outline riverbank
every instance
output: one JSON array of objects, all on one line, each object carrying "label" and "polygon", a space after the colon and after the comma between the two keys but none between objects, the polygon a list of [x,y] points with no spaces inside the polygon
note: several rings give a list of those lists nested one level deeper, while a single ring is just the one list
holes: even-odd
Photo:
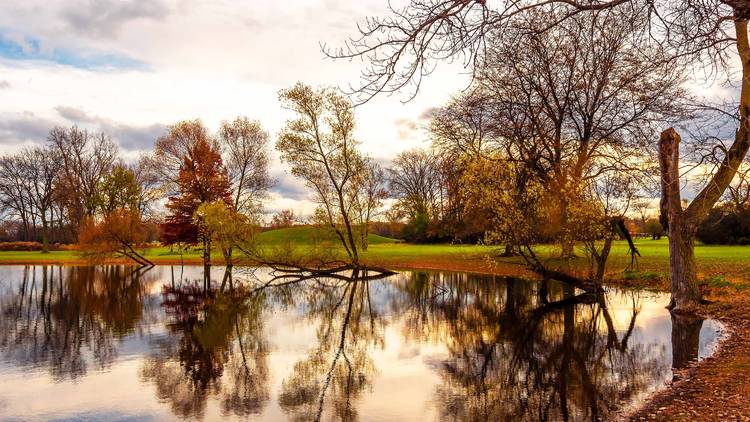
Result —
[{"label": "riverbank", "polygon": [[[679,373],[676,381],[647,401],[643,407],[627,418],[634,420],[729,420],[750,421],[750,407],[747,402],[750,395],[750,288],[750,247],[698,246],[696,252],[700,278],[704,281],[705,296],[711,303],[701,307],[702,316],[722,321],[731,331],[715,355]],[[363,257],[365,263],[397,269],[433,269],[532,277],[519,258],[498,258],[496,248],[479,246],[435,245],[412,245],[385,242],[372,244]],[[666,241],[638,240],[637,245],[643,256],[632,266],[624,243],[615,244],[607,272],[608,284],[619,287],[667,291],[668,251]],[[36,252],[0,252],[0,264],[59,265],[83,265],[91,263],[73,251],[60,251],[47,254]],[[180,254],[165,248],[152,248],[145,252],[148,258],[158,265],[202,264],[198,250]],[[574,272],[585,273],[587,266],[585,260],[579,259],[570,264]],[[105,263],[129,263],[123,259],[111,259]],[[554,249],[549,248],[548,258],[553,261]],[[216,256],[213,263],[221,264],[221,256]]]}]

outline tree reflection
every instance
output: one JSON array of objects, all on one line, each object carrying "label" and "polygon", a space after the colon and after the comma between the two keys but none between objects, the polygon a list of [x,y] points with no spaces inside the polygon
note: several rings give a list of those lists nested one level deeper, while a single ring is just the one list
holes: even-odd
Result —
[{"label": "tree reflection", "polygon": [[473,283],[460,274],[434,275],[418,274],[401,286],[410,295],[406,301],[393,304],[402,309],[412,307],[407,313],[408,335],[427,337],[437,335],[447,345],[449,356],[438,368],[443,384],[436,390],[436,400],[443,418],[457,420],[602,420],[619,405],[645,389],[666,370],[659,349],[628,345],[639,311],[638,302],[634,294],[627,330],[618,333],[602,297],[587,295],[576,296],[573,289],[564,285],[536,286],[532,283],[486,279]]},{"label": "tree reflection", "polygon": [[[182,417],[203,416],[209,396],[220,398],[222,413],[243,416],[260,413],[269,399],[268,377],[269,373],[267,362],[269,346],[263,330],[263,311],[267,305],[266,295],[262,292],[250,294],[240,288],[223,291],[224,285],[218,290],[211,289],[210,276],[205,275],[201,280],[164,286],[162,294],[162,305],[169,320],[166,325],[171,335],[155,344],[156,352],[147,357],[141,371],[142,380],[155,384],[157,397],[170,404],[174,413]],[[225,275],[224,282],[232,276]]]},{"label": "tree reflection", "polygon": [[86,373],[89,365],[93,364],[100,369],[109,366],[116,356],[118,339],[133,331],[141,320],[144,304],[146,277],[141,269],[120,266],[100,267],[32,267],[26,266],[19,282],[10,284],[13,291],[3,295],[0,304],[2,315],[0,322],[0,346],[6,358],[22,366],[40,366],[49,368],[55,380],[80,377]]},{"label": "tree reflection", "polygon": [[384,321],[372,307],[369,281],[354,279],[347,281],[337,280],[332,285],[319,282],[313,286],[294,286],[305,291],[306,319],[319,324],[316,331],[317,345],[309,351],[307,358],[296,363],[290,376],[283,381],[279,403],[292,419],[302,421],[329,419],[347,421],[356,420],[357,416],[355,405],[357,400],[365,390],[371,386],[372,379],[376,371],[374,363],[368,353],[373,346],[383,346]]},{"label": "tree reflection", "polygon": [[691,362],[698,359],[700,339],[700,333],[703,323],[703,319],[694,315],[686,315],[671,313],[672,329],[671,337],[672,349],[672,365],[674,369],[681,369],[687,367]]}]

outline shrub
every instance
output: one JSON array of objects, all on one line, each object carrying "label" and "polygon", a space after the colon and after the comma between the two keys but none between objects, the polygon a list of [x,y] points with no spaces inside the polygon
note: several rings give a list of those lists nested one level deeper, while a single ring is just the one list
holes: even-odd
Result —
[{"label": "shrub", "polygon": [[43,247],[42,243],[36,242],[22,242],[6,242],[0,243],[0,251],[41,251]]},{"label": "shrub", "polygon": [[727,207],[716,207],[710,211],[709,216],[702,222],[697,231],[696,236],[700,241],[706,244],[714,244],[745,245],[750,244],[750,210],[738,210]]}]

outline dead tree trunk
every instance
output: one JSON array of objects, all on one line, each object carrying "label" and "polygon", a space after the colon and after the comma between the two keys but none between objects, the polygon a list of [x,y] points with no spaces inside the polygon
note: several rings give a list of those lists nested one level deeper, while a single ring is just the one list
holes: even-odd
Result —
[{"label": "dead tree trunk", "polygon": [[682,208],[680,192],[679,165],[679,150],[680,136],[672,127],[661,133],[659,145],[659,156],[661,176],[660,222],[669,233],[669,240],[671,296],[669,309],[684,310],[692,310],[700,303],[701,297],[696,275],[695,260],[693,251],[694,237],[698,225]]}]

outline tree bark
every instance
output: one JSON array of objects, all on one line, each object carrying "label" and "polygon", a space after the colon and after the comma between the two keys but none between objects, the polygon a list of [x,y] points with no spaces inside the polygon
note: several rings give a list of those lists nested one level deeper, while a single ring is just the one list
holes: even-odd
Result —
[{"label": "tree bark", "polygon": [[695,232],[698,225],[690,214],[682,209],[680,191],[679,168],[679,148],[680,136],[672,127],[662,132],[659,143],[659,156],[661,175],[661,187],[662,193],[660,205],[660,221],[669,233],[670,270],[671,298],[668,308],[677,311],[692,311],[700,304],[701,296],[697,281],[694,253],[693,249]]},{"label": "tree bark", "polygon": [[49,225],[43,212],[41,219],[42,225],[42,253],[49,253]]}]

